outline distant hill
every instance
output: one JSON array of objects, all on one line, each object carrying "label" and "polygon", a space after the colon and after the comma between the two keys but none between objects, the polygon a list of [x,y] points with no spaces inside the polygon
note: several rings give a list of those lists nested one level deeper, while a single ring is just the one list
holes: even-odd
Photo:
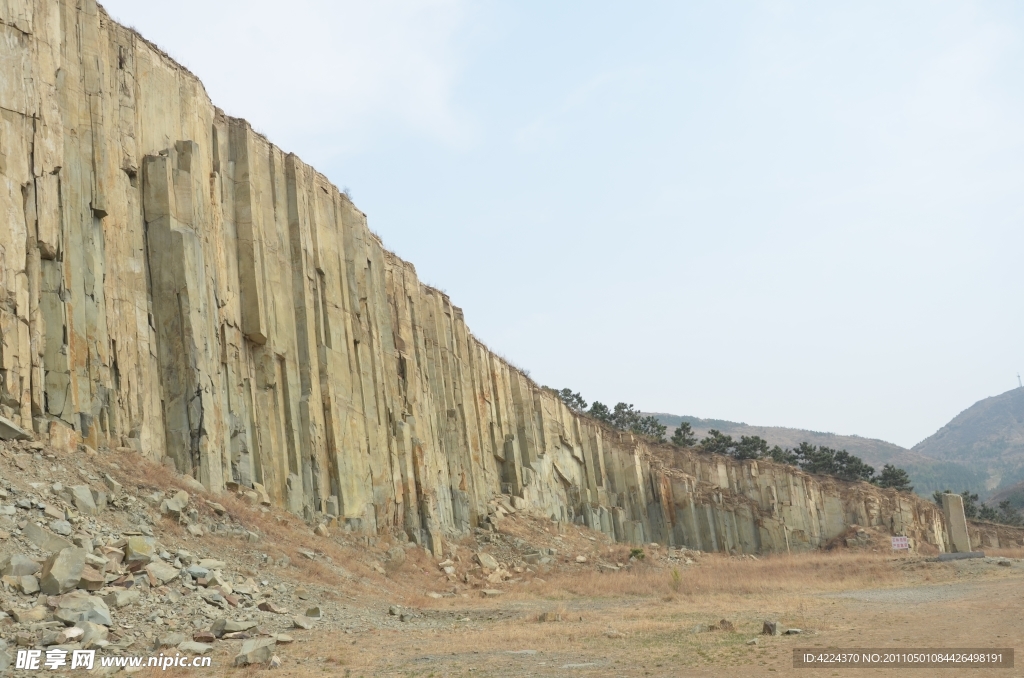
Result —
[{"label": "distant hill", "polygon": [[671,436],[677,426],[684,421],[689,422],[698,439],[705,437],[712,428],[739,440],[742,435],[759,436],[772,445],[778,445],[784,448],[793,448],[805,441],[813,445],[844,449],[880,470],[884,464],[890,463],[906,470],[911,477],[916,493],[929,498],[935,490],[954,489],[958,492],[967,489],[980,494],[986,493],[985,475],[960,462],[931,458],[915,450],[910,450],[885,441],[857,436],[782,427],[755,426],[740,422],[675,415],[663,413],[651,413],[663,424],[669,427],[667,435]]},{"label": "distant hill", "polygon": [[963,464],[975,469],[985,477],[985,486],[988,491],[998,492],[1024,481],[1024,389],[1016,388],[999,395],[981,400],[962,412],[935,433],[913,447],[913,451],[930,458]]},{"label": "distant hill", "polygon": [[996,509],[999,503],[1005,500],[1009,500],[1011,505],[1017,509],[1024,509],[1024,481],[999,490],[989,497],[984,503]]}]

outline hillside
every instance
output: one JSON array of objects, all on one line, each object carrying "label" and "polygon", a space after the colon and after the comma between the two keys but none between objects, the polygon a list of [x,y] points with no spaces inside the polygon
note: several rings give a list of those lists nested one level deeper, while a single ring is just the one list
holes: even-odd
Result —
[{"label": "hillside", "polygon": [[853,435],[845,435],[794,428],[751,425],[741,422],[657,413],[652,413],[661,423],[669,427],[667,435],[671,436],[676,426],[683,421],[689,422],[699,440],[713,428],[738,440],[742,436],[759,436],[768,441],[769,445],[778,445],[784,448],[792,448],[805,441],[814,445],[846,450],[878,469],[888,462],[905,469],[910,474],[917,494],[928,497],[936,490],[949,488],[966,489],[981,493],[986,491],[984,474],[956,461],[936,459],[916,450],[910,450],[885,441]]},{"label": "hillside", "polygon": [[1016,388],[999,395],[981,400],[959,414],[934,434],[913,447],[914,451],[931,458],[962,463],[977,468],[985,474],[987,489],[991,491],[1009,487],[1024,480],[1024,389]]}]

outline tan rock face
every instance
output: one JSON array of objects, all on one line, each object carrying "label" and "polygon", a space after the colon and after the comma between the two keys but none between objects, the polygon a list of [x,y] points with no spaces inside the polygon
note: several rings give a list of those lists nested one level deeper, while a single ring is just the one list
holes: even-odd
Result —
[{"label": "tan rock face", "polygon": [[[214,491],[233,483],[258,504],[272,503],[295,512],[336,516],[350,529],[374,532],[397,526],[440,557],[445,539],[483,523],[493,496],[509,493],[508,510],[533,511],[560,521],[579,520],[621,541],[673,543],[708,550],[762,551],[814,548],[852,524],[881,525],[942,547],[945,540],[941,513],[924,500],[830,482],[772,465],[682,454],[667,465],[636,439],[580,417],[476,340],[448,296],[419,282],[413,265],[386,251],[352,201],[312,168],[213,106],[197,78],[109,17],[92,1],[23,0],[17,20],[0,15],[0,366],[0,411],[7,436],[33,430],[61,449],[130,447],[155,460],[167,460]],[[33,527],[47,551],[59,551],[60,539]],[[91,513],[90,498],[76,488],[76,510]]]}]

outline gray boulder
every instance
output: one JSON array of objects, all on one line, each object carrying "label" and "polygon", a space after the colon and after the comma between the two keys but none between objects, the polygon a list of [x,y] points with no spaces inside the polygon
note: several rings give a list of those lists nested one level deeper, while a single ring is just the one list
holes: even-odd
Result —
[{"label": "gray boulder", "polygon": [[49,595],[58,595],[75,588],[81,580],[85,566],[86,551],[81,548],[74,547],[64,549],[50,557],[46,562],[42,570],[39,583],[41,591]]},{"label": "gray boulder", "polygon": [[254,664],[268,664],[273,656],[276,646],[276,641],[271,638],[257,638],[244,641],[240,653],[234,658],[234,666],[244,666]]},{"label": "gray boulder", "polygon": [[6,555],[0,559],[0,574],[18,577],[26,575],[32,575],[38,572],[42,568],[37,562],[26,556],[18,554]]},{"label": "gray boulder", "polygon": [[77,625],[81,622],[90,622],[107,626],[112,624],[109,608],[102,598],[90,595],[83,591],[76,590],[62,596],[53,615],[58,619],[68,624]]}]

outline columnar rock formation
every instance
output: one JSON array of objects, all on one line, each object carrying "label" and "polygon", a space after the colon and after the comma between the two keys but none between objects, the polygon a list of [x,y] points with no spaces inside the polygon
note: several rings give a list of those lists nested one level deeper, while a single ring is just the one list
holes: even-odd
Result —
[{"label": "columnar rock formation", "polygon": [[213,105],[199,80],[133,31],[113,22],[93,0],[4,0],[0,5],[0,415],[56,444],[133,448],[156,459],[166,458],[211,489],[262,484],[272,501],[300,514],[333,513],[355,530],[399,529],[436,550],[443,534],[466,531],[486,517],[488,500],[502,491],[519,498],[515,503],[561,520],[581,520],[626,542],[661,541],[710,550],[756,551],[814,548],[854,523],[885,526],[944,549],[942,512],[914,497],[809,476],[786,466],[648,449],[643,442],[577,415],[474,338],[448,296],[419,282],[414,267],[392,255],[368,229],[365,216],[322,175]]}]

